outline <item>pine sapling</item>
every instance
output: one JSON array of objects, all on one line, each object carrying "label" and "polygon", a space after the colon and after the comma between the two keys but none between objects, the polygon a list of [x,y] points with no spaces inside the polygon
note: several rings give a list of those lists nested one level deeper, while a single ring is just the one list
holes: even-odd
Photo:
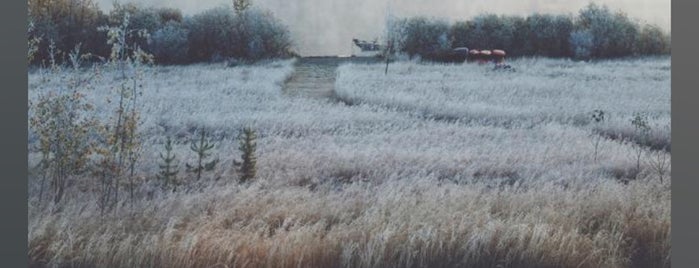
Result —
[{"label": "pine sapling", "polygon": [[165,155],[162,153],[160,153],[160,157],[163,163],[159,165],[160,171],[156,176],[162,183],[163,190],[167,190],[171,183],[173,187],[173,191],[177,190],[178,183],[176,175],[178,174],[178,166],[176,162],[176,156],[173,152],[172,141],[170,137],[168,137],[165,144]]},{"label": "pine sapling", "polygon": [[193,140],[191,144],[190,149],[197,154],[197,163],[193,165],[186,164],[187,171],[190,172],[195,173],[197,180],[200,180],[203,171],[211,171],[215,169],[215,167],[219,160],[215,159],[209,162],[205,162],[207,158],[211,156],[211,151],[215,145],[206,139],[206,132],[202,130],[199,141]]},{"label": "pine sapling", "polygon": [[[597,133],[595,133],[595,129],[593,127],[593,132],[590,134],[594,136],[594,161],[597,162],[598,157],[599,145],[602,139],[603,138],[601,134]],[[599,109],[593,111],[592,117],[595,124],[598,125],[603,122],[606,118],[604,117],[606,116],[604,111]]]},{"label": "pine sapling", "polygon": [[256,149],[256,135],[255,131],[249,128],[244,128],[240,140],[240,144],[239,149],[241,153],[241,162],[234,161],[234,164],[239,167],[240,177],[240,182],[244,183],[256,177],[256,166],[257,160],[255,155]]}]

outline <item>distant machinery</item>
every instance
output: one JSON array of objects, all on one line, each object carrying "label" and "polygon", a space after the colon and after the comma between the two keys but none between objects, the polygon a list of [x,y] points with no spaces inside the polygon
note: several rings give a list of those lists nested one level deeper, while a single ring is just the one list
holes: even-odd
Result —
[{"label": "distant machinery", "polygon": [[[505,57],[507,53],[501,49],[486,50],[471,49],[464,47],[457,47],[449,50],[439,50],[423,55],[423,59],[441,62],[452,62],[456,63],[469,62],[475,62],[480,64],[495,63],[495,69],[511,69],[511,66],[505,64]],[[369,41],[360,40],[355,38],[356,39],[352,39],[354,45],[360,48],[362,52],[378,52],[384,49],[385,45],[380,45],[377,40]]]},{"label": "distant machinery", "polygon": [[357,39],[352,39],[353,43],[360,48],[362,52],[371,51],[379,51],[384,47],[380,45],[379,45],[377,41],[375,40],[371,42]]},{"label": "distant machinery", "polygon": [[479,50],[473,49],[468,52],[467,62],[476,62],[480,64],[495,63],[494,70],[507,70],[514,71],[513,67],[505,63],[506,52],[500,49],[486,50]]},{"label": "distant machinery", "polygon": [[503,63],[506,55],[505,51],[500,49],[488,50],[481,50],[473,49],[469,51],[468,61],[471,62],[486,63],[490,62],[499,63]]},{"label": "distant machinery", "polygon": [[469,49],[466,47],[458,47],[453,49],[452,49],[450,57],[454,60],[452,61],[461,62],[465,62],[468,57],[469,53]]}]

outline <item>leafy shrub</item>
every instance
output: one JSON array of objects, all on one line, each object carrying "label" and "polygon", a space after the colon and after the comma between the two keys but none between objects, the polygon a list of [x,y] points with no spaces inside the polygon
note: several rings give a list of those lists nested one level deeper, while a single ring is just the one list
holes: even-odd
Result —
[{"label": "leafy shrub", "polygon": [[206,11],[201,14],[193,16],[187,23],[189,30],[190,58],[195,61],[206,61],[215,58],[233,58],[257,60],[265,58],[286,57],[291,54],[291,39],[287,28],[270,13],[256,9],[251,9],[237,14],[227,7],[218,7]]},{"label": "leafy shrub", "polygon": [[638,37],[636,44],[636,52],[642,55],[653,55],[669,53],[670,49],[670,37],[663,32],[659,27],[652,25],[644,25],[641,30]]},{"label": "leafy shrub", "polygon": [[446,22],[438,20],[432,20],[422,17],[405,19],[401,20],[392,25],[391,31],[395,33],[396,39],[395,50],[408,54],[411,58],[417,55],[423,56],[449,48],[448,39],[448,32],[449,28]]},{"label": "leafy shrub", "polygon": [[156,62],[166,64],[172,64],[183,63],[187,61],[187,55],[189,48],[188,38],[189,31],[183,27],[181,23],[174,21],[169,21],[164,27],[157,30],[151,36],[151,43],[148,45],[153,54]]},{"label": "leafy shrub", "polygon": [[[248,1],[240,1],[241,11],[234,11],[231,7],[223,6],[211,9],[190,17],[184,17],[180,10],[171,8],[146,8],[134,3],[120,4],[116,3],[108,15],[104,14],[92,0],[63,0],[51,1],[29,0],[29,16],[31,28],[28,38],[31,64],[50,64],[49,60],[61,65],[65,62],[69,51],[80,45],[81,50],[104,59],[109,58],[110,45],[105,42],[106,36],[97,29],[107,26],[115,27],[120,25],[123,18],[128,14],[130,22],[127,32],[146,32],[154,35],[128,35],[126,42],[135,44],[150,53],[154,54],[159,63],[172,64],[232,58],[251,60],[270,58],[287,57],[293,55],[291,39],[288,29],[269,12],[251,8]],[[54,45],[49,49],[52,41]]]},{"label": "leafy shrub", "polygon": [[491,14],[478,16],[472,20],[473,24],[472,30],[469,36],[467,37],[471,44],[471,47],[482,49],[500,49],[509,48],[513,45],[512,41],[514,36],[514,25],[511,19]]},{"label": "leafy shrub", "polygon": [[223,57],[233,57],[236,53],[237,45],[239,42],[235,33],[236,25],[236,20],[233,13],[229,8],[223,7],[217,7],[205,11],[185,20],[189,34],[189,58],[193,61],[208,61],[217,55]]},{"label": "leafy shrub", "polygon": [[251,9],[243,18],[245,21],[243,24],[246,29],[245,32],[250,34],[247,45],[247,50],[244,57],[251,59],[257,59],[281,57],[288,57],[291,53],[291,39],[288,29],[277,19],[271,13],[255,9]]},{"label": "leafy shrub", "polygon": [[[151,34],[161,27],[160,16],[156,10],[152,8],[147,9],[133,3],[121,4],[116,3],[113,9],[110,13],[110,25],[115,26],[120,24],[124,17],[128,14],[129,18],[129,24],[128,31],[133,31],[144,30]],[[130,43],[134,43],[143,48],[147,48],[149,41],[148,36],[134,36],[126,40]]]},{"label": "leafy shrub", "polygon": [[155,11],[159,14],[158,15],[161,23],[176,22],[183,22],[183,16],[180,10],[172,8],[160,8]]},{"label": "leafy shrub", "polygon": [[459,21],[451,25],[449,31],[449,36],[453,47],[467,47],[470,45],[467,39],[467,37],[470,33],[473,26],[470,21]]},{"label": "leafy shrub", "polygon": [[69,179],[86,171],[89,154],[93,151],[93,145],[86,138],[97,128],[97,121],[90,115],[93,107],[85,101],[83,94],[69,90],[74,86],[85,86],[72,83],[71,87],[66,91],[55,93],[50,92],[39,97],[36,103],[30,104],[32,114],[30,118],[30,126],[39,139],[38,149],[42,154],[42,159],[39,168],[43,173],[43,179],[41,184],[40,203],[43,196],[44,180],[49,179],[53,203],[58,204],[63,197]]},{"label": "leafy shrub", "polygon": [[402,19],[387,26],[389,39],[398,41],[399,51],[404,52],[411,56],[419,55],[430,60],[435,51],[458,47],[467,47],[473,49],[503,49],[507,51],[508,56],[529,56],[534,55],[550,57],[571,57],[583,59],[598,58],[608,58],[669,53],[670,38],[657,26],[640,26],[621,12],[614,13],[605,6],[590,4],[579,12],[576,18],[566,15],[535,14],[525,17],[488,14],[480,15],[468,21],[458,21],[448,27],[448,42],[443,42],[444,22],[419,17]]},{"label": "leafy shrub", "polygon": [[537,14],[527,17],[526,22],[529,30],[530,54],[541,55],[549,57],[565,57],[571,55],[568,39],[574,26],[572,19],[567,16],[561,15],[542,15]]},{"label": "leafy shrub", "polygon": [[453,47],[466,47],[476,49],[506,49],[509,55],[517,56],[522,55],[531,54],[530,41],[531,38],[529,26],[524,18],[513,16],[498,16],[493,14],[479,15],[470,21],[462,22],[458,22],[452,25],[450,29],[450,38]]},{"label": "leafy shrub", "polygon": [[593,3],[580,11],[577,24],[578,30],[588,31],[592,38],[591,56],[595,58],[603,58],[620,57],[633,55],[633,46],[638,36],[638,25],[631,21],[625,14],[621,12],[614,14],[605,6],[599,7]]},{"label": "leafy shrub", "polygon": [[593,46],[594,48],[593,38],[592,34],[587,30],[578,30],[571,33],[569,40],[572,52],[574,58],[581,59],[588,59],[592,56]]},{"label": "leafy shrub", "polygon": [[48,47],[53,42],[55,47],[57,63],[63,63],[67,52],[80,44],[83,49],[97,56],[107,57],[109,49],[105,42],[106,37],[96,29],[108,22],[108,17],[99,9],[93,0],[58,0],[52,1],[28,0],[29,19],[34,26],[28,36],[29,40],[42,40],[37,43],[37,52],[32,59],[32,64],[46,64],[50,57]]}]

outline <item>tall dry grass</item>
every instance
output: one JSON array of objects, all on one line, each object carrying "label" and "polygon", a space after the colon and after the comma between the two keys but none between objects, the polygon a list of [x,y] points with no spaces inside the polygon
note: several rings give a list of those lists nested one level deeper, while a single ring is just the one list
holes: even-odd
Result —
[{"label": "tall dry grass", "polygon": [[637,181],[626,186],[610,181],[592,181],[578,189],[566,188],[550,183],[541,183],[524,187],[491,188],[481,184],[461,185],[439,182],[434,178],[393,179],[381,184],[356,183],[339,189],[326,185],[311,190],[299,187],[273,187],[263,181],[248,187],[233,185],[207,189],[200,193],[176,194],[139,203],[132,212],[126,207],[102,219],[90,199],[75,199],[59,213],[43,214],[39,211],[31,211],[29,229],[31,262],[36,265],[86,267],[669,267],[670,235],[670,193],[666,185]]}]

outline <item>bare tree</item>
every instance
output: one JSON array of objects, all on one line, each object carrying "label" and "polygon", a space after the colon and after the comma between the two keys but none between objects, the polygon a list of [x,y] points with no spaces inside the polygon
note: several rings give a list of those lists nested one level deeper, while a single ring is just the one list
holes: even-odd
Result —
[{"label": "bare tree", "polygon": [[659,150],[657,151],[648,153],[648,163],[651,168],[656,174],[660,182],[663,184],[666,173],[669,171],[671,162],[669,155],[663,150]]}]

